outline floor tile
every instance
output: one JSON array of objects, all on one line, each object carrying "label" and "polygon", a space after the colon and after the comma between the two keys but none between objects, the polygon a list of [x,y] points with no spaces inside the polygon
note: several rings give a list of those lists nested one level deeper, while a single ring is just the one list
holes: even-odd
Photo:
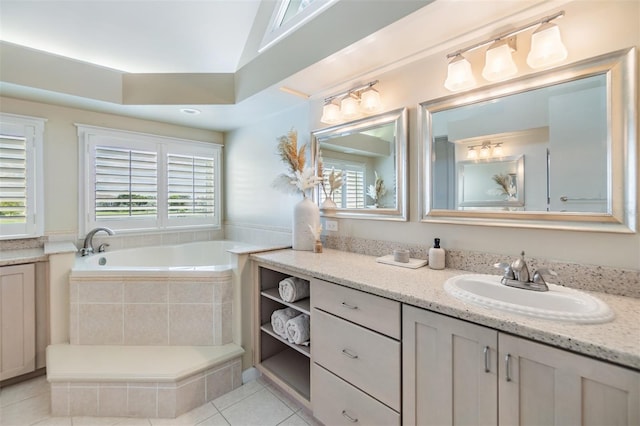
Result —
[{"label": "floor tile", "polygon": [[219,413],[197,424],[199,426],[229,426],[229,424],[222,415],[222,414]]},{"label": "floor tile", "polygon": [[46,380],[46,376],[41,376],[36,378],[0,389],[0,407],[4,407],[8,405],[49,391],[49,384]]},{"label": "floor tile", "polygon": [[50,394],[48,391],[45,393],[41,393],[35,396],[5,406],[0,409],[0,425],[15,426],[30,425],[50,417]]},{"label": "floor tile", "polygon": [[257,380],[255,380],[250,382],[246,383],[232,391],[212,401],[217,409],[221,411],[230,406],[263,389],[264,385]]},{"label": "floor tile", "polygon": [[117,424],[116,422],[116,426],[150,426],[151,424],[149,419],[137,418],[124,418],[126,419],[121,419]]},{"label": "floor tile", "polygon": [[309,424],[299,416],[297,414],[293,414],[282,422],[277,425],[280,426],[309,426]]},{"label": "floor tile", "polygon": [[73,426],[113,426],[124,419],[120,417],[102,417],[80,416],[72,416],[72,422]]},{"label": "floor tile", "polygon": [[159,419],[153,418],[149,420],[153,426],[192,426],[220,413],[212,403],[208,402],[203,405],[192,410],[174,419]]},{"label": "floor tile", "polygon": [[299,411],[303,407],[300,403],[277,386],[272,384],[270,384],[265,387],[278,398],[286,404],[289,408],[295,412]]},{"label": "floor tile", "polygon": [[232,426],[275,426],[293,414],[293,411],[289,408],[279,399],[265,388],[264,388],[222,411],[222,414],[230,424]]}]

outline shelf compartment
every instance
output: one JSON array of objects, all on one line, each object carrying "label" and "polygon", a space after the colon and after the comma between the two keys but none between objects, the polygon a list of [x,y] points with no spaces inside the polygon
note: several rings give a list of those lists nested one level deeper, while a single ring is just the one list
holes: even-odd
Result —
[{"label": "shelf compartment", "polygon": [[262,290],[261,295],[284,305],[291,307],[308,315],[310,315],[310,298],[308,297],[304,299],[299,300],[295,302],[287,302],[281,299],[280,297],[278,288],[270,288],[272,289]]},{"label": "shelf compartment", "polygon": [[287,340],[278,335],[273,329],[271,323],[266,323],[261,325],[260,329],[265,333],[276,339],[282,343],[295,350],[299,352],[305,356],[310,358],[310,346],[299,345],[291,343]]},{"label": "shelf compartment", "polygon": [[310,360],[296,351],[289,347],[278,353],[266,359],[262,360],[261,367],[273,375],[293,389],[305,399],[310,402]]}]

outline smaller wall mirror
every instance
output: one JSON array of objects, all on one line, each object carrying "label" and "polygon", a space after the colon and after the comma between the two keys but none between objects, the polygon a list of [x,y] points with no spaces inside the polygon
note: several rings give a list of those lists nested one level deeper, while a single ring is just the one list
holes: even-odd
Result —
[{"label": "smaller wall mirror", "polygon": [[[324,177],[324,188],[320,185],[315,192],[315,200],[321,208],[321,215],[328,217],[342,217],[407,221],[407,109],[403,108],[386,113],[312,132],[312,159],[317,171],[321,157]],[[335,176],[342,175],[342,184],[332,190],[329,182],[332,171]]]},{"label": "smaller wall mirror", "polygon": [[458,163],[457,205],[462,210],[478,210],[499,207],[506,211],[515,211],[524,207],[524,155],[514,157],[506,157],[494,160],[476,161],[462,161]]}]

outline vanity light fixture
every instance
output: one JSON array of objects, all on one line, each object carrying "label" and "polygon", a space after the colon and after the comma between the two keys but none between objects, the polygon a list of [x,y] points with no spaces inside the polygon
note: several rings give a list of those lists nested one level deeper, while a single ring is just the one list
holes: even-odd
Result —
[{"label": "vanity light fixture", "polygon": [[[380,94],[373,86],[379,82],[376,80],[348,90],[326,98],[325,97],[322,116],[320,122],[328,124],[335,124],[344,121],[348,121],[358,117],[362,114],[367,115],[373,114],[382,110],[382,106]],[[335,102],[339,99],[340,106]]]},{"label": "vanity light fixture", "polygon": [[321,118],[321,122],[328,124],[334,124],[339,123],[341,119],[340,112],[340,107],[331,100],[330,101],[326,101],[323,107],[323,113]]},{"label": "vanity light fixture", "polygon": [[453,92],[467,89],[476,86],[476,81],[472,71],[470,62],[460,54],[458,54],[451,59],[448,66],[448,76],[444,84],[447,89]]},{"label": "vanity light fixture", "polygon": [[476,86],[470,62],[464,58],[462,54],[491,44],[485,53],[485,65],[481,75],[488,81],[499,81],[504,80],[516,74],[517,70],[512,54],[516,47],[516,35],[533,27],[539,25],[531,37],[531,48],[527,58],[527,64],[532,68],[540,68],[560,62],[567,58],[567,50],[561,40],[559,27],[551,21],[564,16],[565,12],[561,11],[551,15],[547,16],[525,25],[462,49],[456,51],[447,55],[447,59],[451,59],[448,65],[448,74],[444,84],[445,88],[451,91],[460,91]]},{"label": "vanity light fixture", "polygon": [[480,155],[479,153],[480,158],[489,158],[491,155],[491,146],[489,142],[487,141],[485,142],[483,142],[483,143],[480,150]]},{"label": "vanity light fixture", "polygon": [[468,146],[467,159],[472,160],[474,160],[478,158],[478,153],[475,149],[475,146],[470,146],[469,148]]}]

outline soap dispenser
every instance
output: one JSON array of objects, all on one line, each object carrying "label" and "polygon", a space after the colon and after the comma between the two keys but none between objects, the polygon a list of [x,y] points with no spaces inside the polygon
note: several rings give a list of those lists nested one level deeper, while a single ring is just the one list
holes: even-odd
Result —
[{"label": "soap dispenser", "polygon": [[445,268],[445,250],[440,247],[440,238],[434,238],[434,246],[429,249],[428,262],[430,268],[439,270]]}]

